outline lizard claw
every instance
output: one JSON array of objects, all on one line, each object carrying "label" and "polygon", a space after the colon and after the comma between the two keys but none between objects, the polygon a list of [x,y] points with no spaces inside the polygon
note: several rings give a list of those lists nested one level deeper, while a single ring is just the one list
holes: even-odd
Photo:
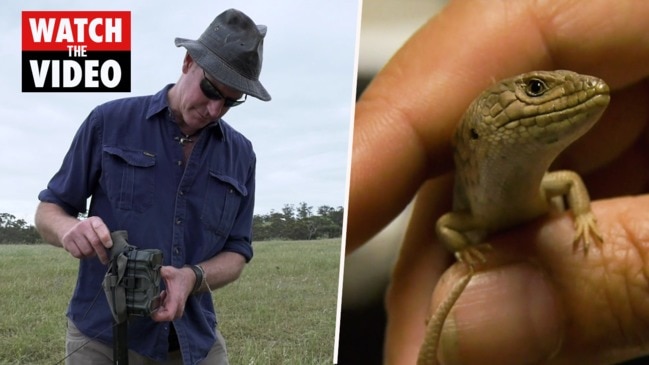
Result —
[{"label": "lizard claw", "polygon": [[596,219],[592,212],[586,212],[575,217],[574,227],[576,231],[573,241],[573,246],[576,251],[580,241],[583,241],[584,254],[587,254],[590,245],[592,241],[599,243],[603,243],[603,238],[598,228]]},{"label": "lizard claw", "polygon": [[466,247],[454,253],[457,260],[466,264],[471,268],[477,264],[486,262],[486,259],[483,253],[484,252],[493,250],[492,246],[488,244],[484,243],[482,244],[474,245]]}]

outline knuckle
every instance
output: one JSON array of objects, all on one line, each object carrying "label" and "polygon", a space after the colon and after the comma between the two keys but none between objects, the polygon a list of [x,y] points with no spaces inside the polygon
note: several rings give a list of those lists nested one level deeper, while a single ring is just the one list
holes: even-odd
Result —
[{"label": "knuckle", "polygon": [[76,258],[80,258],[80,252],[74,243],[71,244],[70,242],[63,242],[63,246],[66,251],[72,256]]},{"label": "knuckle", "polygon": [[88,237],[88,241],[93,248],[95,250],[101,247],[103,247],[99,238],[97,235],[90,235],[92,236]]},{"label": "knuckle", "polygon": [[85,230],[90,229],[92,226],[93,218],[95,217],[91,217],[81,221],[76,225],[79,227],[84,229]]},{"label": "knuckle", "polygon": [[81,252],[85,258],[86,257],[92,255],[94,252],[94,250],[91,245],[90,245],[85,242],[78,245],[79,249],[80,247]]},{"label": "knuckle", "polygon": [[90,226],[96,231],[107,231],[107,229],[103,220],[99,217],[94,216],[87,219],[87,221],[89,221]]}]

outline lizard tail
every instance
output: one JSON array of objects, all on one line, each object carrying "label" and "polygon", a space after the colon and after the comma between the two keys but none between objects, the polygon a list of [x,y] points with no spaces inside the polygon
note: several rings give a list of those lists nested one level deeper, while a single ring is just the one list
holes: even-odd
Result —
[{"label": "lizard tail", "polygon": [[423,344],[421,347],[416,365],[434,365],[438,364],[437,357],[437,352],[439,340],[444,323],[452,308],[470,281],[474,274],[473,266],[469,264],[470,272],[459,282],[455,286],[447,297],[435,311],[427,325]]}]

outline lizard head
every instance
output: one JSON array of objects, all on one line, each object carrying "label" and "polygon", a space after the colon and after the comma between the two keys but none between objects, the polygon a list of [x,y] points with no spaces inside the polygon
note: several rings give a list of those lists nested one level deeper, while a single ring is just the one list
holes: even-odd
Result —
[{"label": "lizard head", "polygon": [[569,71],[537,71],[524,74],[498,82],[481,94],[469,107],[456,133],[455,142],[459,150],[474,151],[483,149],[482,153],[503,152],[503,156],[510,156],[512,149],[522,153],[553,149],[558,153],[564,148],[585,133],[599,118],[609,103],[609,88],[605,82],[598,78]]}]

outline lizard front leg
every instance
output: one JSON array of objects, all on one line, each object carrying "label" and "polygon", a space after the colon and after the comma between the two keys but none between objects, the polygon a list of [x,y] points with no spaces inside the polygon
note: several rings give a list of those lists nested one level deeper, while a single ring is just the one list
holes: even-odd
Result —
[{"label": "lizard front leg", "polygon": [[449,251],[453,252],[458,261],[465,263],[472,268],[479,263],[484,263],[486,260],[482,251],[486,251],[491,250],[491,246],[485,243],[477,244],[469,237],[469,232],[479,232],[484,230],[483,224],[472,215],[465,212],[449,212],[440,217],[436,223],[436,230],[437,236]]},{"label": "lizard front leg", "polygon": [[570,208],[574,215],[574,219],[575,235],[573,241],[573,245],[577,245],[582,240],[586,254],[592,241],[602,243],[603,239],[597,225],[597,221],[591,210],[588,192],[582,180],[578,174],[572,171],[566,170],[561,170],[547,173],[543,177],[541,184],[541,194],[548,200],[558,196],[565,197]]}]

